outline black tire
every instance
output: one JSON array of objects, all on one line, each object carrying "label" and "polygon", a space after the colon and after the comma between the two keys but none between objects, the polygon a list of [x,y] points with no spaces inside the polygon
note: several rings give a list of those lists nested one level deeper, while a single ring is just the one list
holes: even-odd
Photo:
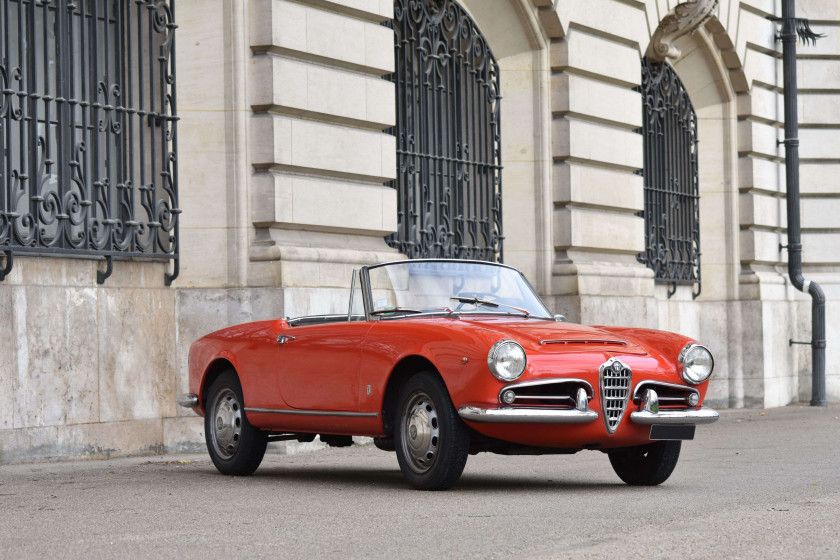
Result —
[{"label": "black tire", "polygon": [[469,453],[469,430],[457,414],[444,384],[435,373],[425,371],[412,376],[401,390],[395,417],[394,440],[398,460],[402,473],[412,486],[421,490],[446,490],[455,484],[463,472]]},{"label": "black tire", "polygon": [[265,454],[267,443],[267,434],[251,425],[248,421],[244,409],[241,385],[235,371],[226,371],[213,381],[207,392],[205,416],[205,438],[209,454],[215,466],[221,474],[243,476],[252,474],[259,466]]},{"label": "black tire", "polygon": [[621,480],[630,485],[651,486],[660,484],[667,480],[675,469],[679,457],[681,446],[681,441],[661,441],[647,445],[609,450],[608,454],[612,467]]}]

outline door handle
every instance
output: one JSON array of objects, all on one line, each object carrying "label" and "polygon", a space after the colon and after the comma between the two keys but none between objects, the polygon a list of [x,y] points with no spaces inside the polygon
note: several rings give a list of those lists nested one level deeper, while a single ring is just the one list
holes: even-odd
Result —
[{"label": "door handle", "polygon": [[295,340],[294,336],[283,335],[279,335],[277,338],[277,342],[282,345],[284,345],[288,342]]}]

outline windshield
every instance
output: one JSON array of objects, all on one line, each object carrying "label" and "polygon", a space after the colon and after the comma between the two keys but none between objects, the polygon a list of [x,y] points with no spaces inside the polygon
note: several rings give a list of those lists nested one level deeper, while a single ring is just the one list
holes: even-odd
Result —
[{"label": "windshield", "polygon": [[527,317],[552,318],[550,313],[525,279],[523,275],[514,269],[489,263],[457,261],[437,261],[416,260],[391,263],[368,268],[372,304],[371,315],[392,318],[423,314],[474,314],[513,315]]}]

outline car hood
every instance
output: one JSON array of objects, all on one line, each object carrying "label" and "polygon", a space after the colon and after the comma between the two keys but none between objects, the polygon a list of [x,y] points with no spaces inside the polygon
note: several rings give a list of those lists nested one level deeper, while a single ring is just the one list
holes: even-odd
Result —
[{"label": "car hood", "polygon": [[461,320],[479,328],[495,331],[502,338],[509,338],[518,342],[528,351],[538,351],[544,353],[587,352],[609,352],[633,355],[644,355],[648,353],[635,338],[617,334],[601,328],[571,323],[546,321],[537,319],[517,319],[480,316],[472,317],[462,315]]}]

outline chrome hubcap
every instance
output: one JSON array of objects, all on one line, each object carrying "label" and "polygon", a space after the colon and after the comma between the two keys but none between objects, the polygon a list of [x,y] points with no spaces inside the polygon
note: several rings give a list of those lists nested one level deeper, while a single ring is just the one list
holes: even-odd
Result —
[{"label": "chrome hubcap", "polygon": [[214,445],[218,454],[224,458],[230,458],[235,454],[240,442],[242,427],[242,413],[241,406],[234,392],[230,389],[224,389],[217,397],[212,409],[215,421],[211,424],[214,428],[212,435]]},{"label": "chrome hubcap", "polygon": [[408,458],[410,467],[417,473],[423,473],[429,470],[433,465],[438,453],[439,439],[439,425],[437,411],[430,397],[422,392],[416,392],[409,400],[403,411],[401,419],[401,428],[404,435],[401,439],[404,455]]}]

